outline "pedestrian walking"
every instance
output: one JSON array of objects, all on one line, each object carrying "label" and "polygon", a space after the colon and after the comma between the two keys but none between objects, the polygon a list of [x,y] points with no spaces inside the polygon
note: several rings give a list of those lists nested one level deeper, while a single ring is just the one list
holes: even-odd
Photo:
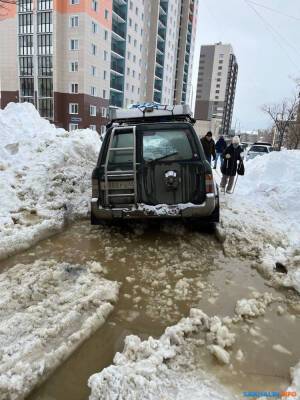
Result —
[{"label": "pedestrian walking", "polygon": [[222,176],[220,187],[223,192],[232,193],[232,189],[234,184],[236,174],[244,175],[244,166],[242,158],[243,149],[240,145],[240,140],[238,136],[234,136],[230,145],[226,149],[223,154],[224,158],[224,162],[221,168]]},{"label": "pedestrian walking", "polygon": [[215,147],[215,143],[212,137],[212,132],[209,131],[205,136],[201,138],[201,141],[203,148],[207,161],[211,164],[211,159],[215,160],[216,156]]},{"label": "pedestrian walking", "polygon": [[223,154],[227,146],[226,142],[222,134],[219,138],[215,145],[216,156],[214,165],[214,169],[216,169],[218,160],[220,157],[221,167],[222,167],[224,161]]}]

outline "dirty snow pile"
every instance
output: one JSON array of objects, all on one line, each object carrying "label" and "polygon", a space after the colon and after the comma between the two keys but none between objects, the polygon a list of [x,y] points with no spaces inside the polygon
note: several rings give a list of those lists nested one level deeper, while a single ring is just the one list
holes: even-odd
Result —
[{"label": "dirty snow pile", "polygon": [[[235,193],[231,196],[225,195],[225,209],[223,213],[222,227],[226,233],[226,239],[224,245],[226,251],[234,255],[251,257],[258,262],[257,267],[278,283],[285,286],[293,287],[300,293],[300,208],[299,204],[300,194],[300,150],[286,151],[276,152],[250,160],[245,164],[246,174],[238,179]],[[274,273],[276,261],[282,263],[288,270],[287,274]]]},{"label": "dirty snow pile", "polygon": [[[114,365],[110,366],[99,373],[92,375],[89,380],[88,384],[91,389],[90,400],[131,400],[135,399],[148,400],[162,399],[167,400],[187,400],[235,399],[234,395],[230,393],[213,378],[193,364],[193,345],[204,345],[206,341],[210,343],[208,347],[211,352],[222,363],[228,363],[231,357],[224,347],[229,347],[235,342],[235,335],[230,333],[218,317],[209,317],[200,310],[196,309],[191,309],[189,317],[181,320],[177,325],[167,328],[164,334],[158,340],[151,337],[145,341],[141,341],[139,337],[133,335],[126,337],[123,353],[117,353],[114,359]],[[203,331],[206,335],[207,340],[197,339],[193,337]]]},{"label": "dirty snow pile", "polygon": [[18,250],[27,248],[36,242],[61,228],[65,221],[76,217],[87,216],[90,193],[90,186],[91,172],[95,164],[100,146],[99,136],[95,131],[87,130],[68,132],[62,129],[57,129],[46,120],[40,117],[34,106],[28,103],[18,104],[10,103],[4,110],[0,110],[0,259],[12,254]]},{"label": "dirty snow pile", "polygon": [[119,284],[103,278],[101,265],[93,261],[83,265],[73,265],[66,263],[59,263],[51,261],[37,261],[32,265],[17,265],[0,275],[0,399],[10,400],[23,399],[31,389],[51,372],[79,346],[81,342],[88,337],[105,322],[106,317],[112,310],[118,296]]}]

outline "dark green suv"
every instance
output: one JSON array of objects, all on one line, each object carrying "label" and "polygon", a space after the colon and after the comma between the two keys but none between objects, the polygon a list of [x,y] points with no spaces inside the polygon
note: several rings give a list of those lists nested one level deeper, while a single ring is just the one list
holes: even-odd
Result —
[{"label": "dark green suv", "polygon": [[116,219],[187,218],[199,219],[204,222],[219,222],[219,199],[218,188],[214,180],[211,167],[206,160],[200,141],[193,127],[194,121],[187,105],[167,107],[150,105],[130,110],[116,110],[109,125],[103,142],[97,164],[92,175],[92,187],[91,220],[92,224],[98,224],[104,221]]}]

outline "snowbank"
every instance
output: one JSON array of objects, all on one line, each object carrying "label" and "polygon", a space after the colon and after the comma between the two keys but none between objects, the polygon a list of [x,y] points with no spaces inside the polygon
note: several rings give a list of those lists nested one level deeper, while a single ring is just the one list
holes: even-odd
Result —
[{"label": "snowbank", "polygon": [[[271,277],[279,284],[286,286],[293,287],[300,293],[300,209],[299,205],[300,193],[300,150],[290,151],[274,152],[268,155],[256,158],[246,163],[246,175],[238,178],[236,192],[231,196],[225,196],[225,209],[223,213],[222,227],[226,232],[225,250],[233,255],[240,255],[253,258],[257,264],[257,268]],[[275,262],[280,262],[288,268],[288,274],[275,273]]]},{"label": "snowbank", "polygon": [[93,261],[82,266],[52,261],[37,261],[32,265],[17,265],[0,275],[0,399],[10,400],[23,399],[29,391],[52,371],[78,347],[80,343],[88,337],[103,324],[107,316],[113,309],[112,303],[117,301],[119,286],[117,282],[108,281],[101,276],[101,265]]},{"label": "snowbank", "polygon": [[[124,349],[122,353],[117,353],[114,359],[114,364],[101,372],[91,376],[88,382],[91,391],[90,400],[132,400],[137,399],[141,400],[174,399],[182,400],[189,399],[193,400],[234,399],[235,397],[231,394],[215,380],[202,371],[193,366],[193,359],[192,352],[188,345],[191,336],[200,332],[205,332],[211,345],[212,354],[215,347],[229,355],[224,348],[232,345],[234,341],[234,335],[228,332],[217,317],[210,318],[200,310],[192,308],[189,318],[183,318],[177,325],[167,328],[164,334],[157,340],[151,337],[146,341],[142,341],[136,336],[126,336]],[[199,339],[195,339],[194,344],[199,343]],[[205,343],[200,338],[200,342]]]},{"label": "snowbank", "polygon": [[8,256],[19,250],[28,248],[37,241],[48,236],[62,228],[66,220],[87,215],[90,195],[90,186],[91,172],[95,164],[100,148],[100,142],[98,134],[91,130],[68,132],[62,129],[57,129],[47,121],[40,117],[34,106],[28,103],[19,104],[10,103],[4,110],[0,110],[0,259]]}]

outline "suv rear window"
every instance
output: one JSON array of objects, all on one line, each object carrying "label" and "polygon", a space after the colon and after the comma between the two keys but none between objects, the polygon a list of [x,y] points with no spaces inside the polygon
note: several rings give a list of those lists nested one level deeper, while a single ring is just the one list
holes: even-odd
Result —
[{"label": "suv rear window", "polygon": [[180,129],[176,130],[159,130],[147,131],[143,133],[143,157],[145,161],[165,160],[168,161],[191,160],[193,157],[193,152],[189,137],[190,134],[188,130]]},{"label": "suv rear window", "polygon": [[268,153],[268,148],[264,146],[252,146],[249,151],[258,152],[263,152]]}]

